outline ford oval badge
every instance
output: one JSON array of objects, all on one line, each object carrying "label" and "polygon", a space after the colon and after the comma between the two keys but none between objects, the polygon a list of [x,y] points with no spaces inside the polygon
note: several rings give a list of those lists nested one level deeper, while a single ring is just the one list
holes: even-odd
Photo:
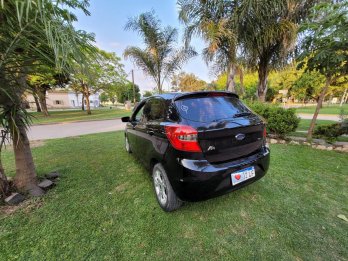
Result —
[{"label": "ford oval badge", "polygon": [[236,140],[240,141],[245,139],[245,134],[240,133],[236,135],[235,136]]}]

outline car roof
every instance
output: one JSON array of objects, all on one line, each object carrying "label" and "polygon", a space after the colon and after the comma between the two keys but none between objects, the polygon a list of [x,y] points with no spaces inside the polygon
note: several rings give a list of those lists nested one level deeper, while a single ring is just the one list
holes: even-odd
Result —
[{"label": "car roof", "polygon": [[147,98],[154,98],[158,97],[162,98],[166,100],[175,100],[179,99],[183,97],[190,96],[202,95],[211,94],[221,94],[225,93],[225,94],[233,96],[237,98],[239,98],[238,95],[232,92],[226,91],[199,91],[195,92],[175,92],[160,94],[154,95]]}]

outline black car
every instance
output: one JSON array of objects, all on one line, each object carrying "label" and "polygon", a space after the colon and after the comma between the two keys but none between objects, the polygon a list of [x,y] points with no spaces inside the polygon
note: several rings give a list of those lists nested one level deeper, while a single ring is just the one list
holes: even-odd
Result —
[{"label": "black car", "polygon": [[135,108],[131,117],[123,117],[122,121],[127,123],[125,133],[125,146],[127,151],[134,154],[145,166],[151,170],[156,195],[160,206],[166,211],[172,211],[180,207],[183,201],[198,201],[207,199],[236,190],[252,183],[264,176],[269,166],[270,152],[266,142],[266,131],[264,122],[241,102],[236,94],[229,92],[215,92],[171,93],[153,96],[141,101]]}]

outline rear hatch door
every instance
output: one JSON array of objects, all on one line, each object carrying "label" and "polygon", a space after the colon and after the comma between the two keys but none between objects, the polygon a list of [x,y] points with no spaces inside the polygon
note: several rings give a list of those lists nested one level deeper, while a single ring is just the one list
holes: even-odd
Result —
[{"label": "rear hatch door", "polygon": [[263,142],[263,138],[264,124],[258,116],[254,114],[235,96],[227,94],[228,95],[213,95],[200,95],[184,97],[175,101],[178,110],[184,124],[186,124],[196,128],[198,132],[198,141],[205,157],[210,163],[217,163],[229,161],[241,158],[255,153],[261,149]]}]

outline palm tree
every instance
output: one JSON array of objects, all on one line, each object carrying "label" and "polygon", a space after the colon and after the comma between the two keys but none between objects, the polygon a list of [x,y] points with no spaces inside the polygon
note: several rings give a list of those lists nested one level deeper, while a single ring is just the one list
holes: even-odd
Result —
[{"label": "palm tree", "polygon": [[285,0],[243,0],[236,10],[235,15],[238,26],[238,31],[239,43],[244,56],[248,62],[249,68],[256,69],[258,73],[259,80],[257,94],[260,101],[265,101],[267,89],[267,80],[269,72],[273,69],[284,65],[289,59],[289,53],[294,49],[297,37],[298,23],[308,14],[310,7],[316,2],[312,0],[303,1],[291,0],[283,1]]},{"label": "palm tree", "polygon": [[130,58],[138,67],[142,69],[144,73],[150,76],[156,83],[157,91],[162,94],[162,87],[165,80],[166,80],[178,70],[180,69],[185,62],[196,54],[194,50],[189,47],[175,48],[178,35],[177,29],[173,28],[169,26],[162,28],[161,23],[155,16],[153,12],[147,12],[133,18],[130,18],[125,27],[126,30],[131,30],[137,32],[143,39],[145,46],[144,50],[143,48],[133,46],[127,47],[124,53],[125,58]]},{"label": "palm tree", "polygon": [[62,71],[66,69],[66,62],[69,57],[77,57],[83,54],[77,52],[77,47],[82,45],[90,46],[91,37],[75,30],[72,24],[76,18],[70,10],[78,8],[88,14],[87,8],[88,2],[82,1],[63,0],[56,3],[49,0],[32,0],[28,1],[9,0],[0,2],[0,95],[0,126],[9,134],[13,144],[15,157],[16,173],[14,183],[18,190],[37,195],[44,193],[38,188],[35,168],[27,134],[27,127],[31,122],[22,102],[23,92],[28,89],[27,82],[27,75],[37,73],[39,65],[51,66],[58,70]]},{"label": "palm tree", "polygon": [[208,46],[203,51],[203,56],[206,62],[215,62],[215,68],[217,72],[227,71],[227,76],[226,89],[233,92],[236,92],[234,77],[239,70],[236,56],[237,52],[237,47],[238,41],[236,23],[233,22],[233,12],[235,1],[211,0],[206,1],[198,0],[178,0],[179,12],[179,19],[186,25],[185,34],[185,38],[186,44],[190,42],[192,36],[196,35],[204,39]]}]

